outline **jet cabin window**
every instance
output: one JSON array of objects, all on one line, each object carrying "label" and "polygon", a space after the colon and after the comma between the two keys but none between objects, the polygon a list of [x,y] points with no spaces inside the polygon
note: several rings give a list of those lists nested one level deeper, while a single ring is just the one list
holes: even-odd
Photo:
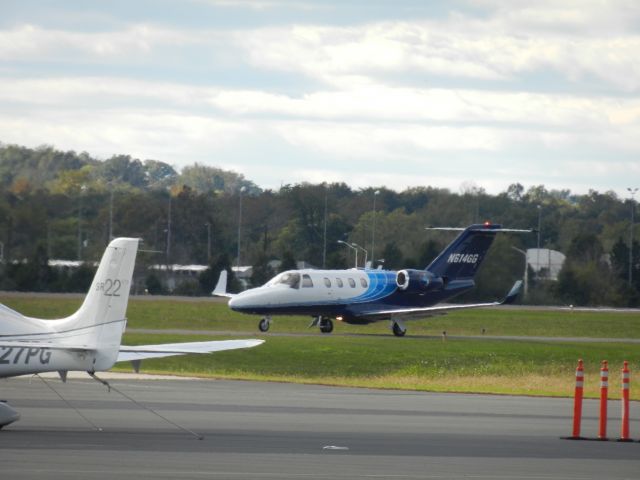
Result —
[{"label": "jet cabin window", "polygon": [[313,283],[311,277],[307,274],[303,274],[302,279],[302,287],[305,288],[309,288],[313,287]]},{"label": "jet cabin window", "polygon": [[283,284],[287,285],[291,288],[298,289],[300,285],[300,274],[296,272],[284,272],[277,276],[269,282],[269,286],[275,286],[273,285]]},{"label": "jet cabin window", "polygon": [[353,278],[349,278],[348,281],[351,288],[355,288],[356,286],[356,284]]},{"label": "jet cabin window", "polygon": [[338,278],[336,278],[336,282],[338,286],[338,287],[343,288],[343,283],[342,279]]},{"label": "jet cabin window", "polygon": [[360,278],[360,282],[363,288],[367,288],[367,282],[365,278]]},{"label": "jet cabin window", "polygon": [[325,277],[324,280],[325,285],[328,289],[329,288],[331,287],[331,283],[330,279]]}]

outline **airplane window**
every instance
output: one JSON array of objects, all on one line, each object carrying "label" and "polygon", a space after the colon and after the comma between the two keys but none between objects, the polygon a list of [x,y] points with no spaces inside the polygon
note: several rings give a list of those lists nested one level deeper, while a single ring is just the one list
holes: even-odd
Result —
[{"label": "airplane window", "polygon": [[348,281],[351,288],[355,288],[356,286],[354,279],[350,278],[349,277]]},{"label": "airplane window", "polygon": [[324,280],[325,286],[328,288],[332,287],[331,286],[331,282],[328,277],[327,279],[325,276]]},{"label": "airplane window", "polygon": [[272,279],[267,285],[271,286],[279,284],[283,284],[287,285],[292,288],[298,289],[300,285],[300,274],[296,272],[283,272],[277,276]]},{"label": "airplane window", "polygon": [[362,287],[367,288],[367,282],[365,278],[360,278],[360,282],[362,286]]},{"label": "airplane window", "polygon": [[336,278],[336,282],[338,286],[338,287],[343,288],[343,283],[342,279],[338,278]]},{"label": "airplane window", "polygon": [[308,274],[304,274],[302,277],[302,287],[304,288],[308,288],[313,287],[313,283],[311,278]]}]

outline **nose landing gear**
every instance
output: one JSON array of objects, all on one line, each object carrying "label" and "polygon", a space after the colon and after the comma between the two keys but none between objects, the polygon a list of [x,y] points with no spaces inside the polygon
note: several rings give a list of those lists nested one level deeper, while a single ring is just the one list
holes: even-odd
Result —
[{"label": "nose landing gear", "polygon": [[266,332],[268,331],[270,326],[271,320],[270,316],[264,316],[260,321],[258,325],[259,330],[262,332]]}]

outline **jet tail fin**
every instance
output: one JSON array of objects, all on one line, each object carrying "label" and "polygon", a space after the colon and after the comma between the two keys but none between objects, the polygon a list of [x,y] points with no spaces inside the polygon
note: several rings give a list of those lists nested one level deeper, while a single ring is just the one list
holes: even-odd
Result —
[{"label": "jet tail fin", "polygon": [[213,296],[219,296],[224,297],[231,298],[236,295],[226,292],[227,284],[228,274],[227,270],[222,270],[216,285],[212,293]]},{"label": "jet tail fin", "polygon": [[464,229],[425,269],[437,276],[451,280],[459,278],[465,278],[469,279],[474,277],[486,255],[494,239],[496,234],[495,230],[500,228],[500,225],[472,225]]},{"label": "jet tail fin", "polygon": [[501,225],[486,223],[484,224],[475,224],[463,229],[446,227],[436,228],[430,227],[429,230],[460,231],[462,232],[436,257],[426,269],[435,275],[449,280],[458,279],[472,279],[479,269],[497,233],[501,232],[528,233],[532,230],[504,229]]}]

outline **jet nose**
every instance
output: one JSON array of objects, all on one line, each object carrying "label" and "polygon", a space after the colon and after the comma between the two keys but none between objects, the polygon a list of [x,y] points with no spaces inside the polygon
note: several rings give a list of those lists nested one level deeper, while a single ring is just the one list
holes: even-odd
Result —
[{"label": "jet nose", "polygon": [[264,306],[264,292],[258,289],[250,289],[238,294],[230,299],[228,305],[232,310],[244,313],[256,313],[255,309]]},{"label": "jet nose", "polygon": [[228,305],[232,310],[236,311],[241,308],[243,302],[239,295],[237,295],[229,299]]},{"label": "jet nose", "polygon": [[229,300],[228,305],[232,310],[242,312],[246,312],[248,307],[250,307],[254,304],[255,295],[251,290],[247,290],[236,295]]}]

